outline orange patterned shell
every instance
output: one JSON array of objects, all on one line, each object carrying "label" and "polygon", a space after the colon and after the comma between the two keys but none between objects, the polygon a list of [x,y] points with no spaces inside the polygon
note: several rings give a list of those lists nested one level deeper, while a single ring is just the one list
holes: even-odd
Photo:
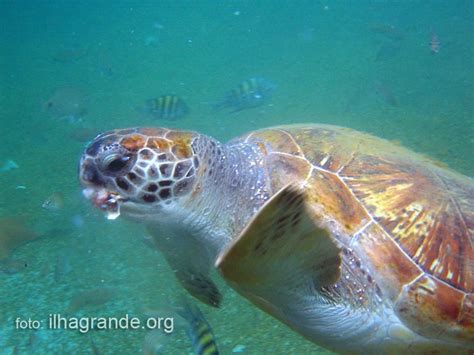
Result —
[{"label": "orange patterned shell", "polygon": [[351,245],[372,268],[376,279],[401,319],[410,327],[421,334],[468,341],[474,341],[474,252],[473,240],[474,220],[474,185],[473,180],[442,167],[434,161],[384,140],[345,128],[325,125],[292,125],[253,132],[241,139],[258,145],[267,158],[272,188],[274,192],[291,181],[305,180],[310,200],[317,211],[337,223],[344,232],[340,243]]},{"label": "orange patterned shell", "polygon": [[160,151],[170,151],[179,159],[188,158],[193,155],[190,145],[193,138],[196,137],[197,133],[190,131],[178,131],[162,128],[133,128],[109,131],[101,135],[108,138],[111,142],[119,138],[119,143],[125,148],[130,151],[137,151],[143,148],[157,149]]}]

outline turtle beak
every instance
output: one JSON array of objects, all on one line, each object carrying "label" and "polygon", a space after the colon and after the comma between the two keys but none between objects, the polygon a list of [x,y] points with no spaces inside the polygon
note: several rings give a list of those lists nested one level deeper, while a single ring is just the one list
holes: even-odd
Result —
[{"label": "turtle beak", "polygon": [[125,201],[119,194],[109,191],[104,188],[90,187],[86,187],[82,192],[85,197],[93,203],[93,205],[105,212],[107,220],[113,220],[119,217],[120,213],[120,208],[121,204]]},{"label": "turtle beak", "polygon": [[104,186],[105,182],[102,178],[95,165],[90,159],[82,159],[79,165],[79,174],[80,180],[82,185],[89,186]]},{"label": "turtle beak", "polygon": [[94,206],[105,212],[106,218],[112,220],[117,218],[120,214],[120,206],[125,199],[116,192],[110,191],[106,188],[106,183],[94,164],[89,160],[84,160],[79,167],[80,172],[79,172],[81,184],[84,188],[82,192],[85,197],[92,202]]}]

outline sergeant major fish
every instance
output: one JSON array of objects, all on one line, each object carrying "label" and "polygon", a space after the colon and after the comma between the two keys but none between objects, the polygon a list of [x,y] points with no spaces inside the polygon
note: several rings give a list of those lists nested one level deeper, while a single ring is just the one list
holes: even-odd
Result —
[{"label": "sergeant major fish", "polygon": [[273,83],[265,79],[257,77],[253,77],[242,82],[233,89],[227,92],[222,99],[222,100],[215,105],[215,109],[229,109],[233,112],[237,112],[242,110],[261,106],[269,100],[275,87]]},{"label": "sergeant major fish", "polygon": [[175,95],[169,94],[165,94],[167,95],[162,95],[156,98],[150,99],[145,102],[144,112],[158,119],[175,119],[180,118],[184,116],[189,113],[189,109],[184,100],[179,97]]},{"label": "sergeant major fish", "polygon": [[187,333],[192,343],[193,350],[196,355],[218,355],[219,353],[213,332],[209,324],[196,304],[192,304],[185,300],[182,300],[182,307],[176,309],[176,312],[187,321],[188,325]]}]

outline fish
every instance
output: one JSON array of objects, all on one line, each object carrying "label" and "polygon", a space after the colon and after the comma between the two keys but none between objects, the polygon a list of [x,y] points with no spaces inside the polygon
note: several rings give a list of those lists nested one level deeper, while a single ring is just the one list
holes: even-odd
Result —
[{"label": "fish", "polygon": [[275,88],[275,84],[263,78],[257,77],[253,77],[242,82],[233,89],[227,92],[224,96],[218,103],[214,105],[214,109],[218,110],[223,109],[229,109],[233,112],[237,112],[242,110],[261,106],[269,100]]},{"label": "fish", "polygon": [[20,272],[26,270],[28,266],[28,262],[24,260],[7,258],[8,259],[4,259],[0,260],[0,273],[3,273],[8,275],[12,275]]},{"label": "fish", "polygon": [[74,130],[71,131],[68,136],[75,141],[78,142],[82,143],[91,141],[98,134],[97,129],[95,129],[87,127],[74,127]]},{"label": "fish", "polygon": [[215,355],[219,354],[214,334],[211,327],[198,307],[195,303],[191,303],[183,298],[181,301],[181,306],[176,308],[176,312],[188,323],[188,328],[186,332],[192,343],[193,350],[196,355]]},{"label": "fish", "polygon": [[246,347],[245,345],[239,344],[237,345],[232,349],[232,353],[241,353],[245,351]]},{"label": "fish", "polygon": [[[42,340],[41,330],[33,330],[35,331],[31,331],[26,341],[26,344],[22,346],[16,345],[13,348],[11,352],[9,352],[4,349],[2,353],[16,355],[22,354],[37,353],[39,348],[40,348]],[[23,336],[26,337],[26,334]]]},{"label": "fish", "polygon": [[82,58],[86,55],[86,51],[84,49],[78,48],[66,48],[58,51],[53,55],[53,61],[64,64],[77,62],[78,60]]},{"label": "fish", "polygon": [[39,348],[39,344],[41,341],[41,336],[40,334],[41,330],[36,330],[31,333],[30,334],[28,338],[27,347],[29,353]]},{"label": "fish", "polygon": [[145,355],[152,355],[165,354],[165,345],[167,341],[166,337],[170,336],[159,330],[152,330],[148,332],[143,341],[142,348],[142,353]]},{"label": "fish", "polygon": [[44,236],[27,227],[25,219],[22,217],[13,216],[15,217],[0,217],[0,260],[8,258],[14,250],[23,245]]},{"label": "fish", "polygon": [[305,43],[309,43],[313,42],[315,35],[314,36],[315,28],[311,27],[312,28],[307,28],[297,34],[297,39],[301,42]]},{"label": "fish", "polygon": [[1,165],[0,169],[0,173],[7,172],[11,170],[19,168],[18,164],[12,160],[8,159]]},{"label": "fish", "polygon": [[395,26],[390,24],[380,23],[376,23],[371,26],[370,25],[370,30],[374,33],[382,35],[389,39],[397,41],[398,40],[400,40],[404,39],[405,35],[404,34],[400,29]]},{"label": "fish", "polygon": [[374,84],[375,91],[384,101],[386,103],[391,106],[396,107],[399,105],[398,100],[388,86],[384,83],[380,81],[376,81]]},{"label": "fish", "polygon": [[96,69],[101,77],[103,78],[110,79],[115,78],[117,74],[115,68],[116,68],[115,61],[113,57],[108,51],[101,51],[98,55],[96,60],[97,64],[96,65]]},{"label": "fish", "polygon": [[150,99],[145,102],[144,112],[151,115],[155,118],[160,119],[177,119],[183,117],[189,113],[189,109],[187,105],[184,100],[177,96],[172,94],[166,94],[160,96],[156,98]]},{"label": "fish", "polygon": [[64,206],[64,197],[62,193],[60,192],[53,192],[42,204],[42,208],[52,212],[57,212],[61,210]]},{"label": "fish", "polygon": [[153,28],[159,30],[163,29],[164,27],[160,22],[156,20],[156,21],[153,22],[152,25]]},{"label": "fish", "polygon": [[157,248],[154,240],[152,236],[146,235],[142,237],[141,240],[145,246],[146,246],[152,250],[157,250]]},{"label": "fish", "polygon": [[43,111],[52,117],[59,120],[68,120],[74,122],[81,121],[84,116],[88,113],[87,106],[87,98],[83,90],[75,87],[62,87],[55,90],[50,98],[43,103]]},{"label": "fish", "polygon": [[401,42],[399,41],[388,41],[382,44],[377,52],[375,60],[377,62],[389,60],[397,56],[400,50],[401,46]]},{"label": "fish", "polygon": [[71,224],[76,228],[82,228],[84,225],[85,224],[84,219],[81,215],[77,214],[71,218]]},{"label": "fish", "polygon": [[104,78],[111,79],[115,77],[116,75],[115,69],[112,66],[105,63],[101,63],[97,65],[97,70],[100,76]]},{"label": "fish", "polygon": [[436,54],[439,53],[440,49],[440,43],[439,38],[437,34],[433,29],[431,32],[431,36],[429,44],[430,50],[432,54]]},{"label": "fish", "polygon": [[67,310],[68,313],[74,313],[80,310],[96,308],[110,302],[115,298],[117,294],[117,290],[113,288],[105,287],[101,287],[97,288],[94,288],[81,291],[72,297],[69,303]]},{"label": "fish", "polygon": [[101,353],[99,349],[91,336],[89,336],[90,344],[91,351],[93,355],[100,355]]},{"label": "fish", "polygon": [[158,37],[153,35],[149,35],[144,38],[144,42],[145,46],[156,46],[159,42]]},{"label": "fish", "polygon": [[70,255],[66,252],[62,252],[56,257],[56,261],[54,271],[54,280],[55,282],[59,282],[68,274],[72,271],[72,267],[70,261]]}]

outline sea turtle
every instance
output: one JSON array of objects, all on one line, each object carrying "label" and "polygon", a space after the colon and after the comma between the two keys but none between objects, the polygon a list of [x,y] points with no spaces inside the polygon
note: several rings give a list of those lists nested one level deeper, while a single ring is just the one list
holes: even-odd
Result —
[{"label": "sea turtle", "polygon": [[474,253],[473,240],[474,218],[474,180],[454,172],[430,159],[382,139],[346,128],[317,124],[280,126],[251,132],[224,144],[200,133],[159,128],[136,128],[112,131],[99,135],[86,148],[80,162],[80,179],[86,196],[112,219],[122,214],[147,226],[181,284],[194,296],[217,307],[222,298],[208,274],[214,265],[230,285],[253,303],[314,342],[334,351],[347,352],[472,352],[474,348]]}]

